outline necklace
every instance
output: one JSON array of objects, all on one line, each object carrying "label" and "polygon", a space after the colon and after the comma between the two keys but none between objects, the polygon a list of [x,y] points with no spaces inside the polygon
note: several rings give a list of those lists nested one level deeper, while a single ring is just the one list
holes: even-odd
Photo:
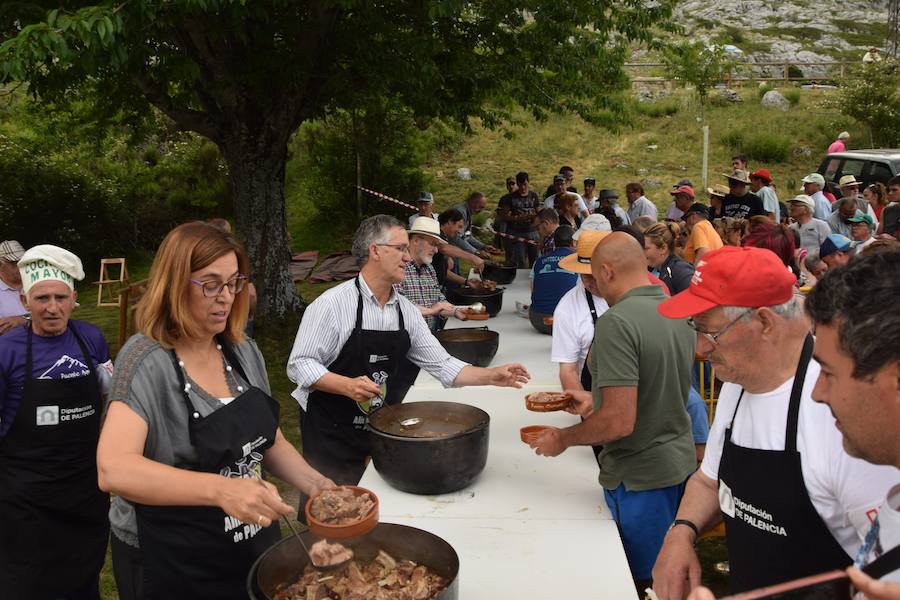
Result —
[{"label": "necklace", "polygon": [[[240,393],[244,392],[244,387],[239,381],[233,371],[233,367],[229,363],[222,350],[221,344],[216,343],[215,346],[221,357],[224,368],[226,379],[226,383],[231,391],[233,389]],[[184,362],[179,356],[178,364],[182,371],[186,380],[191,379],[185,368]],[[192,386],[191,381],[186,381],[184,389],[186,393],[191,390]]]}]

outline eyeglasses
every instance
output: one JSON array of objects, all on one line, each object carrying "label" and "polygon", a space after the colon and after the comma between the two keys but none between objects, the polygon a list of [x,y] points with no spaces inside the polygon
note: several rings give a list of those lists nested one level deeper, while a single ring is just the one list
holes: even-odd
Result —
[{"label": "eyeglasses", "polygon": [[698,326],[693,317],[689,318],[687,321],[688,326],[692,328],[696,333],[700,334],[713,345],[718,345],[718,340],[737,322],[751,313],[754,309],[751,308],[743,312],[737,317],[731,321],[716,333],[708,332],[701,330]]},{"label": "eyeglasses", "polygon": [[389,247],[393,248],[404,254],[408,255],[410,250],[409,244],[374,244],[377,246],[382,246]]},{"label": "eyeglasses", "polygon": [[240,274],[225,282],[213,279],[204,281],[200,281],[190,278],[190,282],[201,287],[203,291],[204,296],[208,298],[214,298],[219,296],[225,287],[234,295],[240,293],[244,288],[247,277]]}]

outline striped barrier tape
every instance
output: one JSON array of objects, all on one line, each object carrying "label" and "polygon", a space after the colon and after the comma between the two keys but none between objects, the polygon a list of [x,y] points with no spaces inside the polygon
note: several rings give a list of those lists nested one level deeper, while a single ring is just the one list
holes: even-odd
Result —
[{"label": "striped barrier tape", "polygon": [[472,225],[472,228],[490,232],[505,238],[511,239],[516,241],[538,246],[538,242],[534,240],[504,233],[505,232],[494,231],[486,228]]},{"label": "striped barrier tape", "polygon": [[418,212],[419,209],[417,207],[392,197],[370,189],[360,186],[354,186],[359,189],[380,199],[382,199],[396,204],[412,210]]}]

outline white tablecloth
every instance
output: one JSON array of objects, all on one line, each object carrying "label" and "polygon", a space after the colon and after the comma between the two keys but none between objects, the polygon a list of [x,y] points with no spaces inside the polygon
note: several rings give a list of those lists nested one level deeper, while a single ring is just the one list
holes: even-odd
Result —
[{"label": "white tablecloth", "polygon": [[564,426],[575,422],[575,417],[566,413],[532,413],[523,407],[526,392],[559,389],[557,365],[549,361],[550,337],[535,332],[527,319],[515,315],[515,300],[528,304],[530,298],[528,272],[519,270],[516,280],[505,289],[502,313],[486,322],[470,323],[451,321],[449,327],[487,326],[500,333],[500,346],[492,366],[519,361],[532,373],[532,382],[522,390],[488,387],[445,390],[431,375],[421,373],[405,402],[440,400],[460,402],[481,408],[491,414],[489,459],[484,471],[475,482],[463,490],[439,496],[412,495],[390,487],[370,464],[360,484],[379,495],[381,521],[415,526],[441,536],[455,548],[460,558],[460,597],[464,599],[516,599],[583,598],[634,599],[636,595],[617,529],[609,514],[597,478],[597,466],[590,448],[572,448],[556,458],[539,457],[519,439],[519,427],[537,424]]}]

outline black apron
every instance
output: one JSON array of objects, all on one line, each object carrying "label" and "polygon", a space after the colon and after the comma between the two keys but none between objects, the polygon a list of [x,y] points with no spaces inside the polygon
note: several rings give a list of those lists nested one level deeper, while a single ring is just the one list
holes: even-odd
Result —
[{"label": "black apron", "polygon": [[[593,343],[592,341],[585,359],[585,362],[581,371],[580,379],[583,387],[587,391],[592,392],[592,377],[589,370],[588,363]],[[595,325],[598,317],[592,293],[588,290],[584,289],[593,324]],[[600,457],[603,447],[602,445],[596,445],[591,447],[598,465],[602,469]]]},{"label": "black apron", "polygon": [[[135,504],[139,539],[143,559],[144,599],[154,600],[214,598],[218,600],[243,600],[247,599],[246,578],[253,563],[259,555],[281,538],[277,521],[264,528],[256,523],[243,523],[229,516],[218,506],[152,506]],[[178,468],[233,477],[261,477],[263,454],[275,442],[280,408],[277,402],[257,387],[249,385],[249,389],[236,397],[229,403],[204,417],[196,410],[187,392],[183,392],[191,443],[197,450],[198,462],[173,465]],[[222,349],[229,363],[249,384],[249,380],[230,347],[222,342]],[[186,385],[185,378],[173,351],[172,359],[182,390]]]},{"label": "black apron", "polygon": [[88,376],[63,379],[33,379],[32,344],[33,332],[31,323],[27,323],[25,378],[21,402],[12,427],[0,442],[0,597],[37,600],[52,598],[89,586],[95,581],[104,562],[109,530],[109,496],[98,489],[96,459],[102,409],[101,394],[93,361],[71,321],[68,326],[77,342],[89,371]]},{"label": "black apron", "polygon": [[861,569],[865,573],[876,580],[882,578],[886,575],[900,569],[900,546],[897,546],[883,554],[877,559]]},{"label": "black apron", "polygon": [[[588,366],[588,362],[593,342],[591,343],[582,368],[580,378],[583,388],[588,391],[591,391],[592,387],[592,378]],[[592,320],[592,324],[596,326],[596,321],[598,317],[592,293],[589,290],[585,289],[585,293]]]},{"label": "black apron", "polygon": [[804,484],[800,454],[797,450],[797,433],[802,390],[814,343],[812,336],[807,336],[796,373],[790,398],[784,451],[743,448],[731,442],[731,433],[740,403],[739,399],[730,425],[726,430],[718,480],[719,499],[725,525],[731,572],[731,585],[733,593],[767,586],[849,566],[851,559],[832,535],[813,505]]},{"label": "black apron", "polygon": [[363,298],[357,277],[355,281],[358,297],[355,326],[336,359],[328,367],[329,372],[351,378],[367,376],[385,390],[384,397],[377,396],[365,403],[358,403],[348,397],[316,390],[309,393],[306,410],[301,412],[301,429],[304,457],[314,468],[340,485],[356,485],[362,477],[370,451],[369,435],[366,429],[369,412],[384,404],[393,405],[401,403],[416,376],[410,373],[412,367],[419,371],[406,357],[411,345],[398,301],[397,307],[399,326],[394,332],[362,329]]}]

